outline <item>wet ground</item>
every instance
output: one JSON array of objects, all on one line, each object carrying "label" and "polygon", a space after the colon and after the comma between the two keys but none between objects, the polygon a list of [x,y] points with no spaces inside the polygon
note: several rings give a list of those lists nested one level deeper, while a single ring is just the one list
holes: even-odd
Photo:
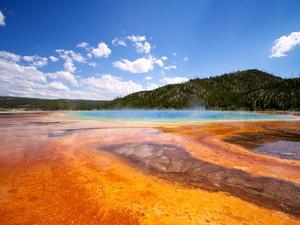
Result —
[{"label": "wet ground", "polygon": [[300,160],[300,131],[296,128],[291,128],[279,129],[275,127],[268,127],[262,126],[264,130],[256,132],[242,132],[237,135],[232,136],[227,138],[226,141],[237,144],[243,146],[251,151],[272,156],[277,157],[284,159],[296,160]]},{"label": "wet ground", "polygon": [[72,120],[56,114],[41,113],[37,114],[0,115],[0,224],[290,224],[300,224],[299,216],[300,202],[300,162],[298,157],[300,125],[299,121],[281,122],[245,122],[182,124],[157,124],[126,122],[115,123]]},{"label": "wet ground", "polygon": [[259,153],[268,155],[281,158],[284,159],[296,160],[300,160],[300,141],[292,141],[281,140],[273,142],[265,144],[250,150],[257,152],[258,153]]}]

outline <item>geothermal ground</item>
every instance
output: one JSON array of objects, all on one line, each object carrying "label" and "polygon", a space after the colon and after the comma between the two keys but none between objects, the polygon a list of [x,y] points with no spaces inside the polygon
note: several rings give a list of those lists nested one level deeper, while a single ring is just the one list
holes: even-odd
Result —
[{"label": "geothermal ground", "polygon": [[121,122],[80,121],[53,113],[29,113],[25,114],[0,114],[0,224],[6,225],[15,224],[171,224],[296,224],[300,224],[300,163],[299,159],[300,121],[270,122],[228,122],[188,124],[181,123],[169,124],[130,122]]}]

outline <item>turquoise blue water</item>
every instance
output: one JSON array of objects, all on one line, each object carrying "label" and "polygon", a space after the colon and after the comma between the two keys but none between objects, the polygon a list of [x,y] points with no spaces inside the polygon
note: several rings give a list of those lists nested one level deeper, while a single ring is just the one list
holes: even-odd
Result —
[{"label": "turquoise blue water", "polygon": [[246,112],[228,111],[190,110],[102,110],[100,111],[82,111],[70,112],[70,115],[81,119],[98,120],[123,120],[138,121],[161,122],[177,122],[200,121],[211,121],[252,120],[289,120],[298,119],[299,117],[283,114],[267,114]]}]

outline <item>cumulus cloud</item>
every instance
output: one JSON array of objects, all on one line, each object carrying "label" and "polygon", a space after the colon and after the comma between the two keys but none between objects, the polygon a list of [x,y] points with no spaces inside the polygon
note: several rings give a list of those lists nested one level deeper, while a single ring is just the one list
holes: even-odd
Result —
[{"label": "cumulus cloud", "polygon": [[[26,80],[32,82],[46,83],[46,76],[35,67],[33,66],[22,66],[16,63],[17,62],[2,60],[0,58],[0,69],[1,81],[5,81],[9,82],[13,84],[14,82],[15,81],[20,79],[18,77],[22,76],[26,76]],[[11,77],[12,79],[9,78]]]},{"label": "cumulus cloud", "polygon": [[285,35],[275,40],[269,56],[270,58],[275,57],[281,57],[286,56],[289,51],[293,49],[296,45],[300,45],[300,31],[298,32],[293,32],[288,35]]},{"label": "cumulus cloud", "polygon": [[72,50],[57,49],[56,52],[57,54],[58,52],[59,57],[64,60],[80,62],[81,63],[86,62],[86,59],[79,53],[77,53]]},{"label": "cumulus cloud", "polygon": [[177,76],[175,77],[168,77],[166,76],[159,81],[166,85],[168,84],[172,84],[183,83],[189,80],[187,79],[189,78]]},{"label": "cumulus cloud", "polygon": [[64,68],[67,72],[72,73],[74,73],[76,69],[76,67],[72,61],[68,60],[64,63]]},{"label": "cumulus cloud", "polygon": [[54,80],[62,80],[67,82],[71,84],[77,84],[77,81],[75,77],[71,72],[67,71],[58,71],[51,73],[47,73],[46,75],[50,78]]},{"label": "cumulus cloud", "polygon": [[119,69],[133,73],[145,73],[153,70],[155,65],[165,69],[166,68],[169,70],[169,69],[173,69],[174,65],[167,67],[164,67],[164,63],[162,59],[163,58],[158,58],[150,54],[148,57],[145,57],[139,58],[133,61],[130,61],[126,59],[122,59],[121,61],[117,61],[113,63],[113,66]]},{"label": "cumulus cloud", "polygon": [[[91,60],[95,58],[109,57],[112,52],[104,42],[100,42],[96,48],[90,45],[86,42],[81,42],[75,46],[82,49],[73,50],[59,49],[55,50],[56,54],[48,57],[43,57],[36,55],[27,55],[23,56],[5,51],[0,51],[0,95],[6,95],[27,97],[50,98],[96,99],[111,99],[115,97],[129,94],[133,92],[144,90],[151,90],[166,84],[183,82],[188,80],[184,77],[168,77],[163,74],[164,77],[156,83],[152,81],[152,76],[144,76],[146,84],[142,85],[130,80],[126,80],[120,77],[109,74],[93,74],[81,76],[76,75],[76,68],[80,62],[95,67],[96,63]],[[176,69],[176,65],[167,65],[167,56],[157,57],[150,53],[152,45],[147,41],[145,36],[132,35],[125,38],[117,38],[111,41],[114,46],[127,46],[126,42],[132,44],[138,53],[146,54],[144,56],[133,60],[124,59],[113,62],[113,66],[121,70],[133,73],[146,73],[152,71],[155,67],[159,68],[162,72],[167,70]],[[44,67],[47,65],[48,61],[57,62],[58,60],[62,61],[63,68],[53,72],[43,72]]]},{"label": "cumulus cloud", "polygon": [[141,42],[146,41],[146,37],[144,36],[134,35],[130,35],[132,36],[127,36],[127,39],[133,42]]},{"label": "cumulus cloud", "polygon": [[[38,92],[43,92],[43,89],[47,83],[46,75],[38,70],[33,66],[22,66],[17,63],[13,61],[8,61],[4,59],[0,59],[0,95],[7,95],[12,96],[10,95],[21,96],[32,96],[33,93],[38,94]],[[40,94],[36,96],[41,96]]]},{"label": "cumulus cloud", "polygon": [[176,69],[178,67],[175,65],[168,65],[170,66],[165,66],[164,69],[167,70]]},{"label": "cumulus cloud", "polygon": [[46,66],[48,62],[48,58],[44,57],[41,57],[37,55],[33,55],[31,56],[23,56],[23,60],[29,64],[30,65],[38,67],[42,67]]},{"label": "cumulus cloud", "polygon": [[58,90],[68,90],[70,89],[61,82],[59,81],[52,81],[54,82],[50,82],[47,86],[50,88]]},{"label": "cumulus cloud", "polygon": [[57,62],[59,59],[58,58],[54,56],[50,56],[49,59],[53,62]]},{"label": "cumulus cloud", "polygon": [[94,57],[93,56],[91,53],[87,53],[87,57],[90,58]]},{"label": "cumulus cloud", "polygon": [[143,89],[141,85],[134,82],[130,80],[125,82],[122,78],[110,75],[111,74],[104,74],[103,76],[97,77],[93,76],[88,78],[84,80],[83,81],[84,84],[90,87],[96,88],[96,89],[110,92],[119,95],[125,95],[133,92],[140,91]]},{"label": "cumulus cloud", "polygon": [[150,53],[151,48],[151,44],[150,43],[146,41],[146,37],[144,36],[134,35],[130,35],[132,36],[127,36],[127,39],[133,42],[133,45],[136,49],[137,53],[143,53],[147,54]]},{"label": "cumulus cloud", "polygon": [[[87,53],[87,57],[91,59],[92,58],[94,57],[99,58],[103,58],[101,57],[108,58],[112,51],[111,50],[108,46],[108,45],[103,42],[101,42],[95,47],[90,46],[87,42],[82,42],[76,45],[77,48],[81,48],[85,49]],[[114,38],[113,43],[116,45],[121,45],[125,44],[126,46],[125,41],[123,44],[121,39],[115,40]],[[88,63],[89,65],[91,64],[89,63]]]},{"label": "cumulus cloud", "polygon": [[5,18],[4,14],[0,11],[0,26],[5,26]]},{"label": "cumulus cloud", "polygon": [[16,54],[5,51],[0,51],[0,58],[15,62],[19,62],[21,58],[21,56],[20,55],[16,55]]},{"label": "cumulus cloud", "polygon": [[113,63],[113,66],[119,69],[133,73],[145,73],[150,71],[153,70],[154,66],[153,65],[153,61],[152,59],[141,57],[143,58],[139,58],[134,61],[130,61],[126,59],[122,59],[121,61],[117,61]]},{"label": "cumulus cloud", "polygon": [[87,42],[82,42],[76,45],[77,48],[81,48],[88,49],[89,45]]},{"label": "cumulus cloud", "polygon": [[92,49],[91,53],[95,56],[94,57],[102,58],[101,57],[107,58],[111,53],[112,52],[110,48],[109,50],[109,48],[104,42],[100,42],[102,43],[99,43],[97,48]]},{"label": "cumulus cloud", "polygon": [[72,50],[57,49],[56,52],[63,61],[64,59],[64,64],[63,64],[65,71],[70,72],[68,73],[73,73],[76,71],[76,67],[74,63],[75,62],[83,63],[87,63],[86,57],[85,59],[80,53],[77,53]]},{"label": "cumulus cloud", "polygon": [[157,58],[153,56],[150,56],[150,57],[153,61],[154,63],[160,67],[164,67],[164,63],[162,59]]},{"label": "cumulus cloud", "polygon": [[[12,57],[13,53],[9,54],[1,54],[5,56],[0,58],[0,95],[9,96],[31,97],[42,98],[61,98],[84,99],[111,99],[118,96],[126,95],[133,92],[140,91],[144,89],[141,85],[129,80],[125,80],[119,77],[108,74],[88,76],[75,78],[73,74],[67,71],[58,71],[50,73],[45,73],[41,71],[39,67],[28,65],[22,65],[17,62],[16,57]],[[31,58],[25,57],[28,62]]]},{"label": "cumulus cloud", "polygon": [[139,53],[144,53],[148,54],[150,52],[151,48],[151,44],[148,42],[137,42],[135,43],[136,51]]},{"label": "cumulus cloud", "polygon": [[116,37],[118,38],[114,38],[112,41],[112,44],[115,46],[122,46],[127,47],[127,45],[124,40],[121,40],[123,39]]}]

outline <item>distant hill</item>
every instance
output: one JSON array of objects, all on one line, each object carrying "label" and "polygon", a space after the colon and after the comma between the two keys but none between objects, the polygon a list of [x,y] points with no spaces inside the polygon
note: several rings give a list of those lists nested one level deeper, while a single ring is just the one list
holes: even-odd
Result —
[{"label": "distant hill", "polygon": [[49,100],[22,98],[0,97],[0,108],[17,108],[40,109],[49,109],[53,110],[60,109],[86,110],[95,109],[108,109],[131,108],[159,109],[170,108],[176,109],[202,107],[208,109],[237,110],[300,110],[300,78],[289,79],[285,79],[257,70],[245,70],[202,79],[193,79],[184,83],[168,85],[161,87],[151,91],[144,91],[138,92],[110,101],[69,100]]},{"label": "distant hill", "polygon": [[184,83],[168,85],[161,87],[151,91],[143,91],[131,94],[104,104],[105,108],[176,108],[174,109],[201,107],[208,109],[239,110],[239,109],[250,110],[300,110],[300,78],[289,79],[285,79],[257,70],[245,70],[202,79],[193,79]]},{"label": "distant hill", "polygon": [[37,110],[84,110],[101,109],[105,101],[82,100],[59,99],[44,99],[30,98],[8,97],[0,97],[0,109],[14,109]]}]

